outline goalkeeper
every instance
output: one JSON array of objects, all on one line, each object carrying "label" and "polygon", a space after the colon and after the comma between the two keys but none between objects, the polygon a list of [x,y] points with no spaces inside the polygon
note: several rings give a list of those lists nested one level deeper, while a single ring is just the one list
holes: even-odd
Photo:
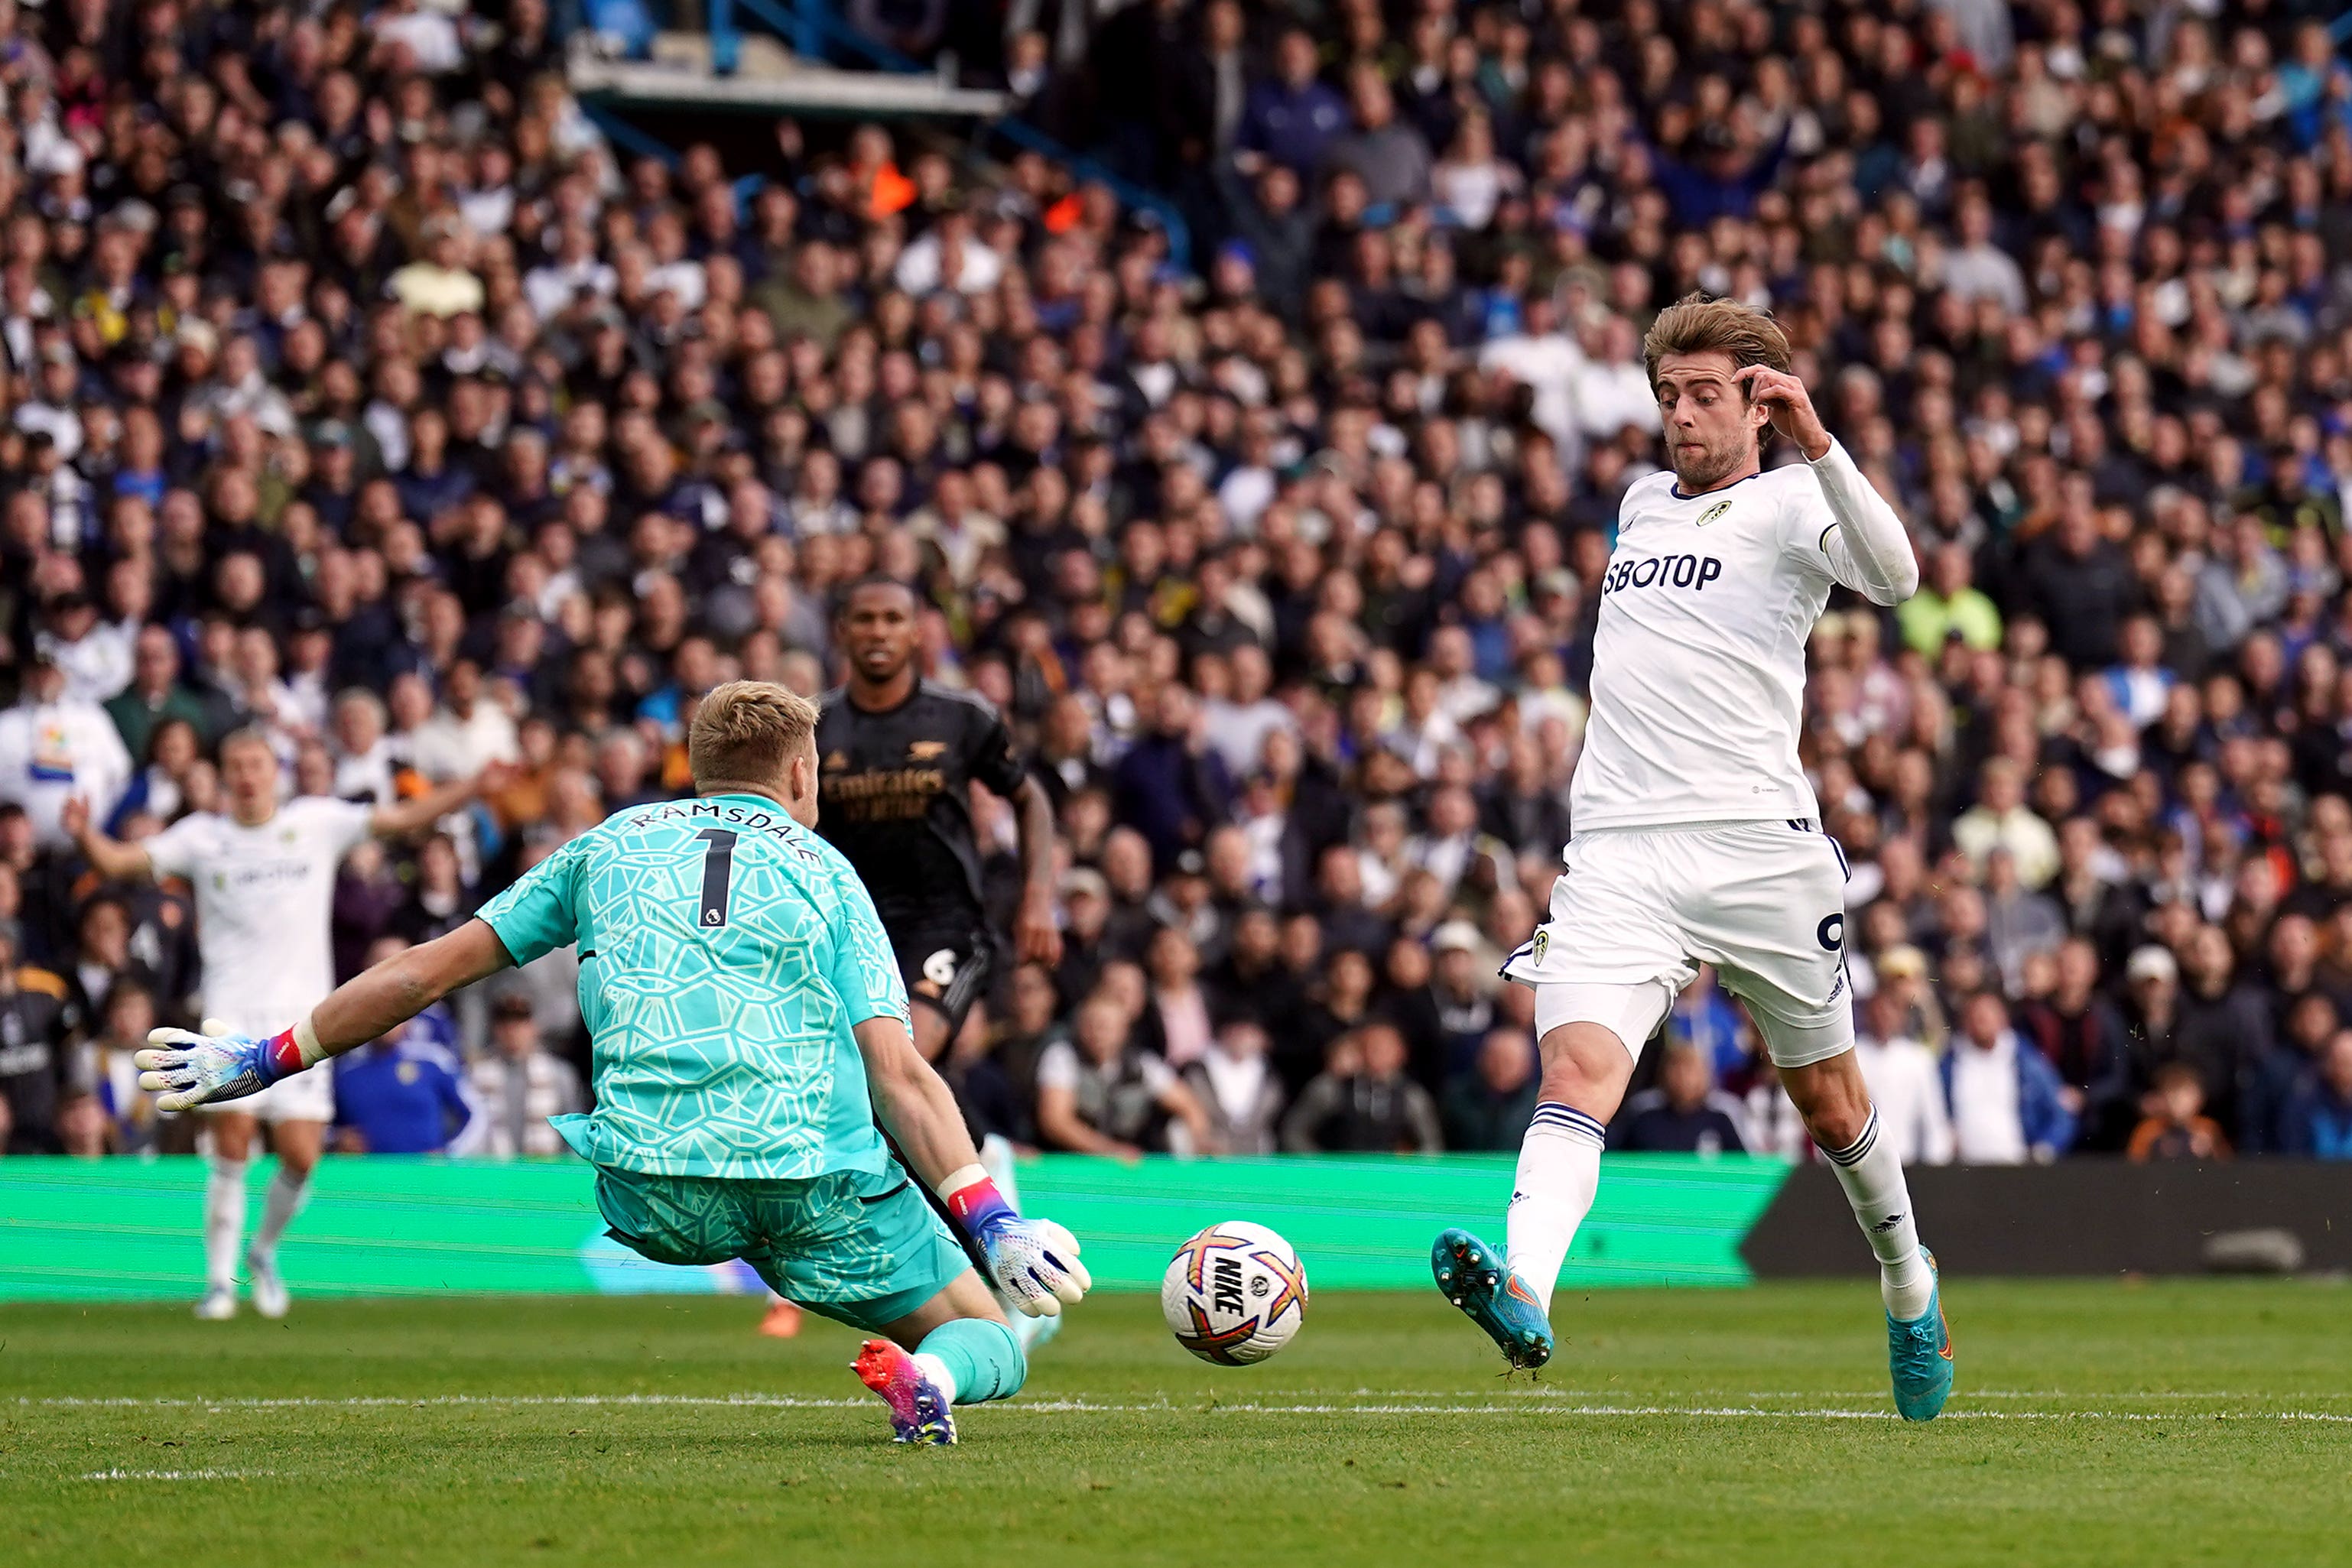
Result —
[{"label": "goalkeeper", "polygon": [[[596,1200],[613,1237],[652,1260],[691,1266],[742,1258],[782,1296],[872,1334],[856,1360],[858,1375],[887,1403],[898,1442],[954,1442],[953,1406],[1011,1396],[1025,1379],[1026,1363],[997,1298],[1031,1315],[1055,1315],[1091,1283],[1066,1229],[1017,1216],[987,1178],[949,1089],[913,1048],[896,956],[866,892],[841,854],[816,834],[815,706],[778,686],[738,681],[716,688],[697,706],[688,742],[698,799],[630,808],[562,846],[455,932],[392,958],[341,986],[292,1028],[270,1040],[158,1030],[137,1063],[169,1111],[238,1098],[381,1035],[455,989],[568,944],[579,946],[581,1002],[593,1041],[593,1113],[553,1119],[561,1136],[597,1168]],[[984,1281],[912,1180],[935,1190],[986,1261]],[[886,1128],[913,1171],[912,1178],[884,1145]]]}]

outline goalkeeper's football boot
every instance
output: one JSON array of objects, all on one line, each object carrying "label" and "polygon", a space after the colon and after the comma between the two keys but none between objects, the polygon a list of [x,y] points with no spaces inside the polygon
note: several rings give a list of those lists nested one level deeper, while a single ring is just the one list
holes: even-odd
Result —
[{"label": "goalkeeper's football boot", "polygon": [[1887,1313],[1891,1375],[1897,1411],[1906,1421],[1931,1421],[1941,1410],[1950,1392],[1954,1375],[1952,1341],[1940,1304],[1939,1276],[1932,1255],[1923,1247],[1920,1251],[1935,1281],[1927,1310],[1917,1318],[1901,1322]]},{"label": "goalkeeper's football boot", "polygon": [[878,1338],[866,1341],[853,1367],[867,1387],[881,1396],[890,1410],[895,1442],[943,1446],[958,1441],[949,1399],[910,1354],[891,1340]]},{"label": "goalkeeper's football boot", "polygon": [[1433,1275],[1439,1289],[1496,1343],[1514,1370],[1533,1370],[1549,1362],[1555,1343],[1540,1299],[1484,1243],[1466,1230],[1451,1228],[1441,1234],[1432,1250]]}]

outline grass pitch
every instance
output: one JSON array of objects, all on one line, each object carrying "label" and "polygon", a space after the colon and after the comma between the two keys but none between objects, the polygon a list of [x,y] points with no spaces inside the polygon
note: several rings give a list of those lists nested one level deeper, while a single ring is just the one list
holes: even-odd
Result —
[{"label": "grass pitch", "polygon": [[2321,1282],[2044,1284],[1958,1280],[1949,1285],[1960,1385],[1945,1418],[1921,1428],[1892,1420],[1877,1300],[1867,1285],[1777,1285],[1739,1291],[1616,1291],[1561,1299],[1562,1353],[1541,1383],[1500,1381],[1485,1342],[1433,1294],[1318,1298],[1300,1338],[1275,1362],[1236,1372],[1196,1364],[1171,1343],[1147,1297],[1098,1297],[1038,1359],[1020,1400],[964,1412],[956,1450],[894,1448],[881,1408],[846,1372],[856,1336],[815,1321],[795,1343],[757,1338],[758,1304],[742,1299],[302,1301],[287,1322],[196,1323],[183,1307],[0,1307],[0,1563],[12,1564],[588,1563],[1299,1563],[1445,1562],[1843,1565],[2352,1563],[2352,1289]]}]

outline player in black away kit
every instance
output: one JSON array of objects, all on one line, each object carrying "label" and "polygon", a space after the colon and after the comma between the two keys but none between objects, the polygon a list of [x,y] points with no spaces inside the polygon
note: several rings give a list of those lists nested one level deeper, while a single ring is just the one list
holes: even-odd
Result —
[{"label": "player in black away kit", "polygon": [[925,1058],[938,1061],[987,982],[996,949],[983,911],[968,785],[974,779],[1016,806],[1024,890],[1013,933],[1018,961],[1058,964],[1062,943],[1054,915],[1053,812],[1047,792],[1017,758],[1001,717],[986,700],[920,679],[916,664],[918,600],[908,584],[872,577],[852,586],[840,605],[835,633],[848,664],[845,684],[824,695],[816,739],[820,758],[820,832],[844,852],[869,890],[893,943],[913,1008],[914,1042]]},{"label": "player in black away kit", "polygon": [[[915,664],[919,601],[907,583],[877,575],[855,583],[840,602],[834,632],[848,666],[845,682],[824,696],[816,738],[820,760],[818,831],[845,853],[870,893],[892,943],[911,1004],[914,1044],[927,1060],[939,1061],[987,984],[997,948],[983,912],[968,786],[973,779],[1016,805],[1024,892],[1013,928],[1020,961],[1058,965],[1062,943],[1054,915],[1053,810],[1045,787],[1023,768],[999,715],[984,699],[923,681]],[[1001,1192],[1017,1203],[1010,1145],[1002,1136],[982,1139],[982,1158]],[[761,1332],[788,1338],[799,1331],[799,1308],[778,1299]],[[1027,1349],[1058,1327],[1059,1320],[1019,1316],[1015,1330]],[[951,1229],[962,1237],[961,1224],[940,1208]]]}]

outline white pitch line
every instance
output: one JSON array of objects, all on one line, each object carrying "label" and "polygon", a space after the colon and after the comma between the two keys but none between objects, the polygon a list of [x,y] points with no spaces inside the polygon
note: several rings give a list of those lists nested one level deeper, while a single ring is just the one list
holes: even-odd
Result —
[{"label": "white pitch line", "polygon": [[[1885,1396],[1884,1389],[1788,1391],[1701,1388],[1687,1390],[1692,1398],[1730,1401],[1815,1401],[1873,1400]],[[1458,1390],[1386,1390],[1359,1387],[1344,1391],[1279,1388],[1256,1389],[1255,1399],[1363,1398],[1391,1400],[1458,1400]],[[1498,1389],[1495,1397],[1532,1402],[1576,1398],[1606,1399],[1621,1397],[1631,1392],[1623,1387],[1570,1387],[1538,1382]],[[2237,1391],[2128,1390],[2100,1392],[2095,1397],[2110,1401],[2221,1401],[2242,1397]],[[2082,1391],[2053,1389],[1989,1389],[1967,1385],[1958,1392],[1966,1399],[2062,1400],[2085,1397]],[[2352,1392],[2315,1391],[2302,1396],[2322,1401],[2352,1399]]]},{"label": "white pitch line", "polygon": [[271,1476],[277,1472],[267,1470],[223,1469],[166,1470],[111,1469],[84,1473],[78,1479],[89,1481],[156,1480],[167,1481],[238,1479]]},{"label": "white pitch line", "polygon": [[[1343,1416],[1423,1415],[1633,1417],[1673,1416],[1725,1419],[1894,1421],[1895,1414],[1883,1407],[1581,1403],[1558,1396],[1519,1397],[1509,1403],[1278,1403],[1239,1401],[1196,1405],[1170,1402],[1114,1403],[1082,1400],[1020,1400],[997,1406],[1003,1411],[1050,1414],[1193,1415],[1244,1414]],[[56,1408],[102,1407],[233,1409],[382,1408],[449,1406],[500,1408],[646,1406],[696,1408],[872,1409],[871,1400],[757,1395],[710,1396],[653,1395],[580,1396],[493,1396],[447,1395],[414,1397],[20,1398],[17,1404]],[[2312,1410],[2158,1412],[2093,1409],[2023,1411],[1947,1410],[1945,1420],[2021,1421],[2095,1420],[2141,1423],[2209,1420],[2352,1423],[2352,1415]],[[1766,1397],[1818,1398],[1816,1395],[1793,1394]]]}]

